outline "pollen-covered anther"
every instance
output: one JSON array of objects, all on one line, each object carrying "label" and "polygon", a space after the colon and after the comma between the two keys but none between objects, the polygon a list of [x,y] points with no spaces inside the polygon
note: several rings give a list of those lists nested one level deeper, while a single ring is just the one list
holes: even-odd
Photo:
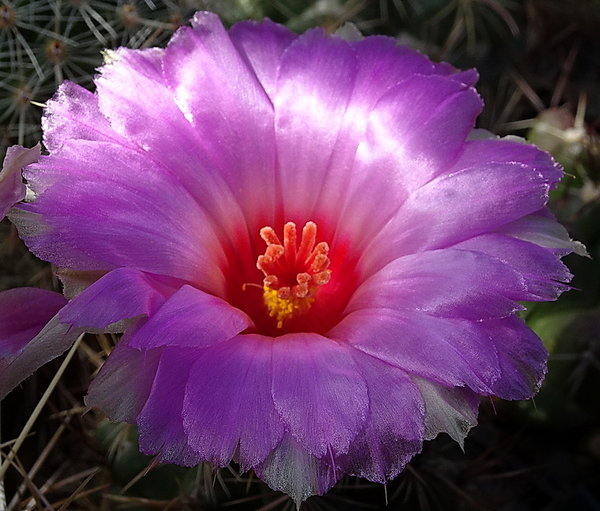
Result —
[{"label": "pollen-covered anther", "polygon": [[283,286],[276,290],[277,292],[277,297],[282,300],[288,300],[292,295],[291,288],[287,286]]},{"label": "pollen-covered anther", "polygon": [[278,287],[278,278],[274,275],[267,275],[263,280],[263,285],[267,287],[274,288]]},{"label": "pollen-covered anther", "polygon": [[283,228],[283,244],[272,227],[265,227],[260,230],[260,235],[267,245],[264,255],[260,255],[257,260],[257,268],[261,270],[265,276],[263,280],[263,300],[269,311],[269,315],[276,318],[278,328],[282,328],[284,320],[305,312],[309,310],[314,300],[319,287],[329,282],[331,274],[329,267],[330,261],[328,255],[330,246],[325,242],[316,243],[317,227],[314,222],[307,222],[303,229],[299,245],[296,226],[293,222],[287,222]]},{"label": "pollen-covered anther", "polygon": [[329,282],[329,281],[331,277],[331,273],[329,270],[325,270],[314,275],[312,278],[313,281],[316,285],[321,286]]}]

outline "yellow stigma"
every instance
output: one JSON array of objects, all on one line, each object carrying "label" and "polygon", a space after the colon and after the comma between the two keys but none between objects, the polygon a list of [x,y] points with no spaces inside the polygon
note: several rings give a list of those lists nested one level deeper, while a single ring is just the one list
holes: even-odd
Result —
[{"label": "yellow stigma", "polygon": [[310,296],[300,298],[292,295],[287,298],[280,298],[278,290],[272,289],[263,285],[263,299],[269,311],[269,316],[277,319],[277,328],[280,329],[283,327],[283,321],[292,317],[296,314],[306,312],[312,304],[314,297]]},{"label": "yellow stigma", "polygon": [[303,228],[299,246],[296,226],[293,222],[289,222],[284,225],[283,244],[272,228],[267,226],[261,229],[260,235],[267,245],[264,255],[260,255],[257,260],[257,268],[264,273],[263,286],[263,300],[269,312],[269,316],[275,318],[277,322],[277,328],[281,330],[284,321],[294,316],[308,311],[315,299],[315,295],[318,289],[329,282],[332,271],[328,269],[330,262],[328,255],[329,247],[326,242],[316,243],[317,227],[314,222],[307,222]]}]

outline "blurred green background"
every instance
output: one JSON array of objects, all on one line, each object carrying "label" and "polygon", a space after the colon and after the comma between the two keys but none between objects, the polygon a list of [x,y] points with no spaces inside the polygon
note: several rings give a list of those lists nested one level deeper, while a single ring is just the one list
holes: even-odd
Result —
[{"label": "blurred green background", "polygon": [[[325,496],[308,499],[303,510],[499,510],[600,511],[600,184],[600,0],[141,0],[131,1],[77,0],[0,1],[0,157],[11,144],[33,145],[40,140],[40,120],[43,104],[65,78],[92,89],[95,69],[102,63],[102,50],[123,46],[138,48],[165,44],[174,31],[198,9],[216,11],[227,25],[243,19],[269,17],[299,32],[318,25],[332,32],[351,21],[365,34],[385,34],[459,68],[477,67],[481,75],[478,87],[486,105],[477,125],[500,135],[524,136],[554,155],[567,171],[550,207],[574,238],[586,243],[590,257],[569,256],[566,261],[574,274],[573,289],[553,304],[530,304],[525,318],[545,342],[550,354],[548,377],[535,401],[513,403],[485,401],[481,405],[480,424],[468,436],[464,453],[445,434],[426,444],[423,451],[387,488],[348,476]],[[234,466],[215,473],[208,467],[156,466],[137,450],[135,428],[109,423],[95,411],[82,415],[84,390],[117,339],[105,336],[89,337],[82,344],[6,478],[7,509],[105,510],[118,509],[250,510],[295,509],[289,498],[266,487],[250,473],[239,475]],[[27,285],[59,290],[51,268],[28,253],[6,219],[0,225],[0,290]],[[50,363],[2,402],[2,453],[19,433],[61,360]]]}]

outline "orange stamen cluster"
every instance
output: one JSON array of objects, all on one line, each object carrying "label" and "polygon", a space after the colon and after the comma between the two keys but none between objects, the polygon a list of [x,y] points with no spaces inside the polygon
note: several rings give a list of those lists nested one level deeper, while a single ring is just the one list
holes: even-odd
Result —
[{"label": "orange stamen cluster", "polygon": [[264,273],[263,286],[263,297],[271,317],[277,317],[277,327],[281,328],[284,320],[289,318],[300,312],[306,312],[312,304],[316,292],[319,287],[329,282],[332,271],[328,269],[330,262],[328,255],[329,247],[326,242],[316,243],[317,227],[314,222],[307,222],[302,231],[302,237],[298,247],[296,226],[293,222],[289,222],[284,225],[284,238],[282,243],[271,226],[260,229],[260,235],[267,245],[264,255],[258,256],[257,267]]}]

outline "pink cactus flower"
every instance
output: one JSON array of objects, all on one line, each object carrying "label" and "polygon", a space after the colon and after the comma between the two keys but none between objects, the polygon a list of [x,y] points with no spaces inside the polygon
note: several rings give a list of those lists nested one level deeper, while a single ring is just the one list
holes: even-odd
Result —
[{"label": "pink cactus flower", "polygon": [[[483,103],[474,88],[475,71],[459,72],[381,36],[348,41],[315,28],[299,36],[270,21],[238,23],[227,31],[213,13],[197,13],[190,27],[179,28],[166,49],[117,50],[98,74],[95,94],[66,81],[47,106],[43,123],[46,154],[25,166],[24,176],[33,198],[13,207],[8,215],[33,253],[59,267],[66,300],[52,295],[36,331],[17,322],[2,335],[1,355],[21,368],[10,379],[0,374],[4,393],[72,341],[73,331],[125,332],[89,390],[87,405],[103,409],[111,419],[138,424],[141,450],[163,461],[192,466],[205,460],[221,467],[235,460],[243,471],[251,469],[272,488],[289,493],[297,503],[328,490],[345,472],[383,483],[396,476],[427,440],[444,431],[460,443],[476,422],[479,396],[526,400],[536,392],[545,374],[546,352],[541,342],[518,316],[521,301],[555,300],[571,277],[559,258],[573,250],[573,243],[547,210],[548,194],[563,174],[549,156],[533,146],[472,131]],[[1,202],[7,208],[24,198],[22,191]],[[53,315],[52,335],[36,334]]]}]

